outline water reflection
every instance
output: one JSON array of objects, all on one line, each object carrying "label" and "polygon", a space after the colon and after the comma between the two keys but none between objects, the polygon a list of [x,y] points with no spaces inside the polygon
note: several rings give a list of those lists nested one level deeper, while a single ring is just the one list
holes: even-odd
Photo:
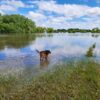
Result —
[{"label": "water reflection", "polygon": [[[4,36],[0,37],[0,71],[2,67],[3,68],[11,68],[11,67],[15,68],[15,69],[20,67],[21,68],[26,68],[26,69],[30,68],[34,68],[34,70],[38,68],[38,69],[42,69],[46,68],[51,65],[53,64],[57,64],[64,61],[66,62],[66,61],[74,59],[76,60],[77,59],[84,58],[86,53],[88,49],[92,44],[96,43],[96,47],[94,52],[96,56],[96,60],[97,58],[100,62],[100,38],[99,36],[95,38],[90,34],[81,34],[77,33],[75,34],[54,34],[51,36],[46,36],[40,35],[35,37],[33,36],[19,36],[21,37],[15,36]],[[40,62],[39,54],[36,51],[37,48],[39,51],[46,50],[50,50],[52,53],[49,57],[48,61]]]},{"label": "water reflection", "polygon": [[31,41],[35,40],[35,36],[25,35],[15,35],[11,36],[12,35],[8,36],[0,36],[0,50],[2,50],[6,48],[6,47],[9,48],[21,48],[26,46],[30,44]]},{"label": "water reflection", "polygon": [[92,34],[91,36],[95,38],[99,37],[99,35],[97,34]]}]

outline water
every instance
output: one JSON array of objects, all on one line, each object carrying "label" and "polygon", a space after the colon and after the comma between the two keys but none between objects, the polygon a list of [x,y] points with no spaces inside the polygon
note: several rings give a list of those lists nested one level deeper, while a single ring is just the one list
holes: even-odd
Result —
[{"label": "water", "polygon": [[[56,34],[48,35],[48,34],[33,36],[35,35],[29,36],[0,36],[0,74],[5,73],[5,74],[9,73],[13,73],[22,71],[26,74],[34,74],[38,72],[38,73],[45,70],[43,69],[46,69],[52,67],[52,65],[70,61],[70,60],[74,60],[76,61],[82,59],[87,59],[85,56],[86,53],[89,47],[95,43],[96,43],[96,47],[94,51],[94,57],[89,59],[94,59],[100,62],[100,36],[96,34],[86,33],[82,34],[80,33],[72,34],[62,33],[58,33]],[[49,56],[48,61],[40,62],[39,58],[39,54],[36,51],[37,48],[39,51],[46,50],[48,50],[47,49],[51,51],[51,53]]]}]

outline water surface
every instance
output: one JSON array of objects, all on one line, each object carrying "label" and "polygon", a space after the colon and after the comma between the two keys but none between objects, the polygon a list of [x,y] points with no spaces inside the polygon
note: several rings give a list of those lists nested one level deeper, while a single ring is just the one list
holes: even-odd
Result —
[{"label": "water surface", "polygon": [[[34,74],[38,72],[42,72],[40,71],[43,70],[47,68],[50,68],[52,65],[61,63],[66,62],[67,62],[70,60],[74,60],[76,61],[82,59],[87,59],[85,56],[86,53],[89,47],[95,43],[96,43],[96,47],[94,51],[94,55],[96,56],[90,59],[94,59],[98,61],[99,63],[100,59],[100,36],[96,34],[86,33],[83,34],[79,33],[74,34],[60,33],[55,33],[51,35],[39,35],[33,36],[35,35],[29,36],[0,36],[0,73],[7,73],[18,72],[22,70],[24,70],[24,73],[32,73]],[[40,62],[39,58],[39,54],[36,51],[37,48],[39,51],[46,50],[51,50],[51,55],[50,53],[48,61],[44,62]]]}]

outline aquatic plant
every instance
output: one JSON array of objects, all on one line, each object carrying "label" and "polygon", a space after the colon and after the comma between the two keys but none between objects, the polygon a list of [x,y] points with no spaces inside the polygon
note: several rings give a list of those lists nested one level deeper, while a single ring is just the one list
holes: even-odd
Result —
[{"label": "aquatic plant", "polygon": [[87,57],[93,57],[94,53],[93,53],[96,46],[96,43],[92,45],[88,50],[86,54]]},{"label": "aquatic plant", "polygon": [[23,77],[21,80],[19,77],[17,78],[5,77],[0,76],[0,100],[69,100],[67,99],[76,100],[100,100],[100,79],[100,67],[99,69],[100,64],[96,63],[92,61],[79,61],[81,62],[65,64],[57,65],[53,66],[56,68],[51,71],[47,72],[35,77],[36,78],[31,79],[31,81],[24,81],[23,83]]}]

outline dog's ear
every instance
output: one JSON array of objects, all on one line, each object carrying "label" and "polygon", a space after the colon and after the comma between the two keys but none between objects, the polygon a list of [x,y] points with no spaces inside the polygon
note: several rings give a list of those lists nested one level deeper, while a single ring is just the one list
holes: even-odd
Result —
[{"label": "dog's ear", "polygon": [[46,50],[47,53],[50,54],[51,54],[51,51],[50,50]]},{"label": "dog's ear", "polygon": [[49,50],[50,55],[51,53],[51,51]]}]

